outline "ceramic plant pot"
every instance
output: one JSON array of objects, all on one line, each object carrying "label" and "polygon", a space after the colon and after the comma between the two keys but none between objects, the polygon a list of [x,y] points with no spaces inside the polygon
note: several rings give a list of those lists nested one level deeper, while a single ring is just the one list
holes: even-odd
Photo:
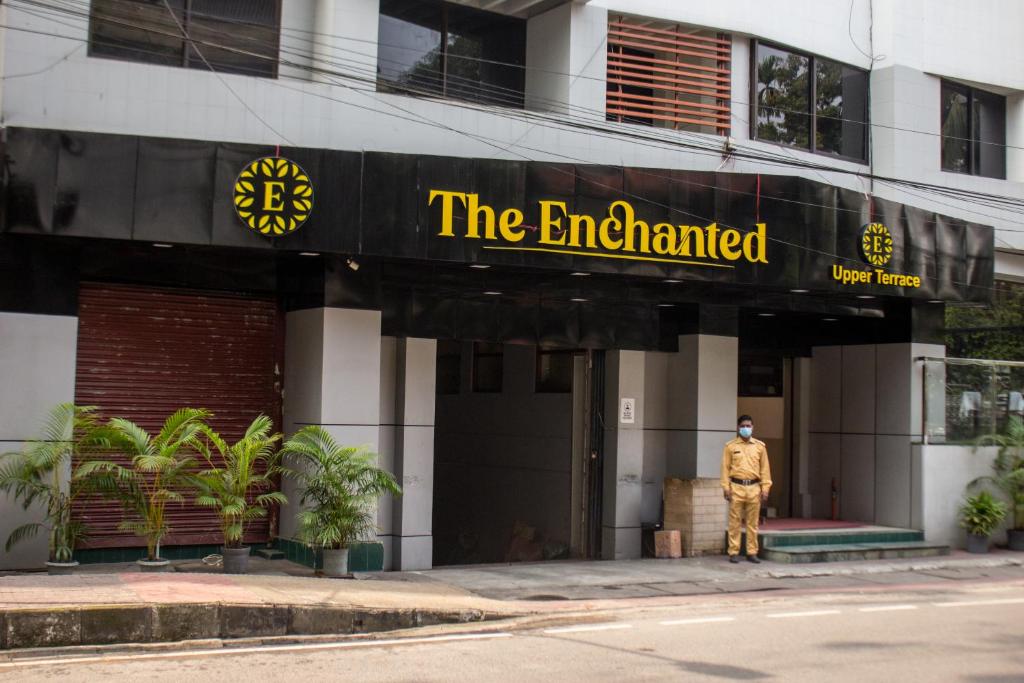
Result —
[{"label": "ceramic plant pot", "polygon": [[983,535],[968,533],[966,549],[968,553],[984,554],[989,552],[989,538],[987,535]]},{"label": "ceramic plant pot", "polygon": [[79,566],[80,563],[76,561],[68,562],[53,562],[47,561],[46,564],[48,574],[53,575],[68,575],[73,574],[75,569]]},{"label": "ceramic plant pot", "polygon": [[166,559],[157,558],[156,560],[140,559],[136,561],[136,563],[142,572],[167,572],[171,570],[170,561]]},{"label": "ceramic plant pot", "polygon": [[342,549],[323,549],[323,572],[325,576],[332,577],[342,577],[348,575],[348,562],[349,548]]},{"label": "ceramic plant pot", "polygon": [[223,572],[229,574],[243,574],[247,573],[248,566],[251,548],[247,546],[243,547],[235,548],[222,547],[221,551],[223,562]]}]

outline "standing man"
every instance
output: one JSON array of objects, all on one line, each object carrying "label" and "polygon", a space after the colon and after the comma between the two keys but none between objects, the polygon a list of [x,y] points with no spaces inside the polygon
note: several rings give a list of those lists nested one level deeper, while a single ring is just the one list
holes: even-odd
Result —
[{"label": "standing man", "polygon": [[723,451],[721,470],[721,483],[725,498],[729,503],[728,538],[728,554],[730,563],[737,563],[739,551],[742,521],[746,526],[746,549],[748,562],[759,563],[758,552],[758,527],[760,508],[766,501],[772,484],[766,444],[752,437],[754,423],[749,415],[741,415],[738,420],[738,437],[728,442]]}]

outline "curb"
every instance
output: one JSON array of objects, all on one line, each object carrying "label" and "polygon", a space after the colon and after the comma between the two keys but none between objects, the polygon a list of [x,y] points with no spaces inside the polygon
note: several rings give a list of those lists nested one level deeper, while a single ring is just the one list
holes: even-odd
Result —
[{"label": "curb", "polygon": [[365,634],[435,625],[480,622],[509,616],[476,609],[444,610],[414,609],[364,609],[323,605],[249,605],[222,603],[188,604],[96,605],[54,609],[10,609],[0,612],[0,650],[142,643],[159,643],[192,640],[224,640],[288,636]]},{"label": "curb", "polygon": [[874,566],[829,568],[825,562],[821,568],[804,565],[802,569],[781,569],[758,573],[754,575],[760,578],[784,579],[789,578],[805,578],[827,576],[853,576],[867,574],[881,574],[897,572],[914,572],[945,569],[975,569],[1024,566],[1024,559],[1001,557],[1003,558],[953,559],[930,560],[901,565],[887,564]]}]

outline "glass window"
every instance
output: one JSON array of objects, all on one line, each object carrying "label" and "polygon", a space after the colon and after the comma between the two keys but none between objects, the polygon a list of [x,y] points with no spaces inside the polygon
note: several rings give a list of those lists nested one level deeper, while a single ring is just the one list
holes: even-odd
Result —
[{"label": "glass window", "polygon": [[866,159],[868,100],[868,72],[817,57],[815,61],[815,148],[820,151],[856,159]]},{"label": "glass window", "polygon": [[1006,102],[1005,97],[943,80],[940,93],[942,170],[996,178],[1006,178],[1005,142],[1006,138]]},{"label": "glass window", "polygon": [[437,347],[436,392],[440,394],[459,394],[461,389],[461,343],[450,340],[438,340]]},{"label": "glass window", "polygon": [[746,356],[741,361],[739,369],[738,386],[738,395],[742,397],[779,397],[783,395],[783,374],[784,360],[781,356],[763,357]]},{"label": "glass window", "polygon": [[398,0],[381,0],[378,45],[378,76],[380,80],[394,85],[401,89],[440,95],[442,91],[442,13],[432,4],[425,5],[413,2],[402,2]]},{"label": "glass window", "polygon": [[829,60],[787,50],[762,43],[756,43],[754,70],[756,81],[753,133],[757,139],[788,145],[813,152],[831,154],[860,161],[867,160],[869,72]]},{"label": "glass window", "polygon": [[503,345],[496,343],[475,342],[473,349],[473,391],[479,393],[498,393],[502,392],[503,376]]},{"label": "glass window", "polygon": [[942,166],[944,170],[967,173],[970,166],[969,143],[969,89],[944,82],[941,88],[942,143]]},{"label": "glass window", "polygon": [[[276,78],[280,20],[279,0],[170,0],[171,14],[162,0],[93,0],[90,12],[90,55],[134,61]],[[182,35],[182,28],[195,42],[195,46],[187,45]]]},{"label": "glass window", "polygon": [[568,393],[572,392],[573,372],[573,365],[574,351],[557,351],[538,349],[537,356],[537,371],[535,385],[536,393]]},{"label": "glass window", "polygon": [[427,0],[381,0],[378,46],[378,82],[381,88],[413,94],[439,95],[478,102],[518,107],[523,107],[526,28],[524,21],[494,13],[452,4]]},{"label": "glass window", "polygon": [[758,43],[757,48],[757,107],[756,134],[758,139],[809,149],[810,114],[810,97],[809,58],[804,56]]}]

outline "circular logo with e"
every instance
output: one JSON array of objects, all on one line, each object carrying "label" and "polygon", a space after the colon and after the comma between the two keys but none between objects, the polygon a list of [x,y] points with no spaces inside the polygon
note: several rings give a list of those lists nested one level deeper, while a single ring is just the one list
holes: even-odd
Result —
[{"label": "circular logo with e", "polygon": [[864,226],[861,233],[860,250],[865,262],[875,266],[883,266],[889,262],[893,253],[893,241],[891,233],[885,225],[880,223],[871,223]]},{"label": "circular logo with e", "polygon": [[238,176],[234,188],[234,204],[237,216],[252,230],[266,236],[282,236],[294,232],[308,219],[313,207],[313,191],[309,176],[298,164],[280,157],[264,157],[249,163]]}]

